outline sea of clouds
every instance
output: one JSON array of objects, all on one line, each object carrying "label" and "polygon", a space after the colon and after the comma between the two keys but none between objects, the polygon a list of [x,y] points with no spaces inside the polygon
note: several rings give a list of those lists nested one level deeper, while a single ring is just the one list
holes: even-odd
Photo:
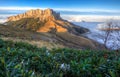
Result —
[{"label": "sea of clouds", "polygon": [[[88,22],[104,22],[108,21],[112,19],[116,20],[120,20],[120,16],[108,16],[94,15],[61,15],[62,18],[71,22],[79,22],[83,21]],[[12,13],[8,14],[0,14],[0,23],[2,23],[6,21],[8,17],[22,13],[18,11],[19,12],[15,13],[11,14]]]},{"label": "sea of clouds", "polygon": [[[107,36],[106,31],[100,30],[103,29],[109,28],[108,27],[109,23],[113,29],[116,28],[120,28],[120,20],[116,20],[112,19],[113,20],[109,20],[105,22],[73,22],[74,24],[79,25],[83,27],[87,28],[91,31],[87,33],[85,33],[85,36],[98,42],[102,44],[104,44],[104,40],[105,40]],[[109,31],[110,33],[107,39],[108,39],[107,41],[107,45],[106,43],[107,48],[115,50],[118,49],[120,49],[120,31],[118,30],[116,31]]]},{"label": "sea of clouds", "polygon": [[83,21],[90,22],[105,22],[111,20],[111,19],[116,20],[120,20],[120,16],[108,16],[94,15],[62,15],[63,18],[69,21],[74,22],[79,22]]}]

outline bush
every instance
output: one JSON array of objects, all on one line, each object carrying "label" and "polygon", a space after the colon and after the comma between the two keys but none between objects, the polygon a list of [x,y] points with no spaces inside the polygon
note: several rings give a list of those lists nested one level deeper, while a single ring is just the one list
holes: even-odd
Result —
[{"label": "bush", "polygon": [[5,46],[5,45],[4,41],[0,39],[0,48]]},{"label": "bush", "polygon": [[1,44],[0,51],[0,76],[3,77],[107,77],[105,76],[112,77],[119,77],[120,75],[120,52],[116,52],[100,51],[84,50],[66,49],[68,48],[60,49],[56,49],[48,50],[45,48],[38,48],[35,46],[30,45],[25,43],[12,43],[14,42],[0,40],[0,46]]}]

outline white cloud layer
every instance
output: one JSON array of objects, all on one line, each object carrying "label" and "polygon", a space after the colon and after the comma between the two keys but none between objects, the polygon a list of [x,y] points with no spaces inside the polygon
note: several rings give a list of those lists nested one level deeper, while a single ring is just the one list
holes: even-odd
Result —
[{"label": "white cloud layer", "polygon": [[62,15],[62,19],[63,18],[69,21],[74,22],[79,22],[83,21],[90,22],[105,22],[111,20],[111,19],[120,20],[120,16],[107,16],[93,15]]},{"label": "white cloud layer", "polygon": [[[81,12],[105,12],[116,13],[120,13],[120,10],[115,10],[101,9],[89,9],[77,8],[78,9],[74,8],[69,8],[71,9],[67,8],[51,8],[58,11],[68,11]],[[45,9],[47,8],[34,7],[17,7],[13,6],[15,7],[0,7],[0,10],[24,10],[37,9]]]}]

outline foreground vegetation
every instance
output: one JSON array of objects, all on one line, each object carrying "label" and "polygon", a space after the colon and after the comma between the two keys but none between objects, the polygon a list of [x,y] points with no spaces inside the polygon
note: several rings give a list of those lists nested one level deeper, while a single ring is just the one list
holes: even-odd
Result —
[{"label": "foreground vegetation", "polygon": [[0,40],[0,77],[119,77],[120,75],[120,52],[99,51],[85,50],[81,50],[65,49],[67,48],[61,49],[54,49],[50,50],[50,51],[45,48],[38,48],[35,46],[30,45],[30,44],[18,42],[14,43],[10,41],[6,41]]}]

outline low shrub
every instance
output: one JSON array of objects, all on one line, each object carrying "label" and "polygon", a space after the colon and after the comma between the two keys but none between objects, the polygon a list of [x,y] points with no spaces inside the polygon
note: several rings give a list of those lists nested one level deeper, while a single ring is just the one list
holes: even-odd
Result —
[{"label": "low shrub", "polygon": [[102,51],[84,50],[78,50],[65,48],[61,49],[56,49],[48,50],[45,48],[38,48],[35,46],[30,45],[25,43],[18,42],[14,43],[10,41],[6,41],[0,40],[0,77],[119,77],[120,75],[120,52],[106,51]]}]

